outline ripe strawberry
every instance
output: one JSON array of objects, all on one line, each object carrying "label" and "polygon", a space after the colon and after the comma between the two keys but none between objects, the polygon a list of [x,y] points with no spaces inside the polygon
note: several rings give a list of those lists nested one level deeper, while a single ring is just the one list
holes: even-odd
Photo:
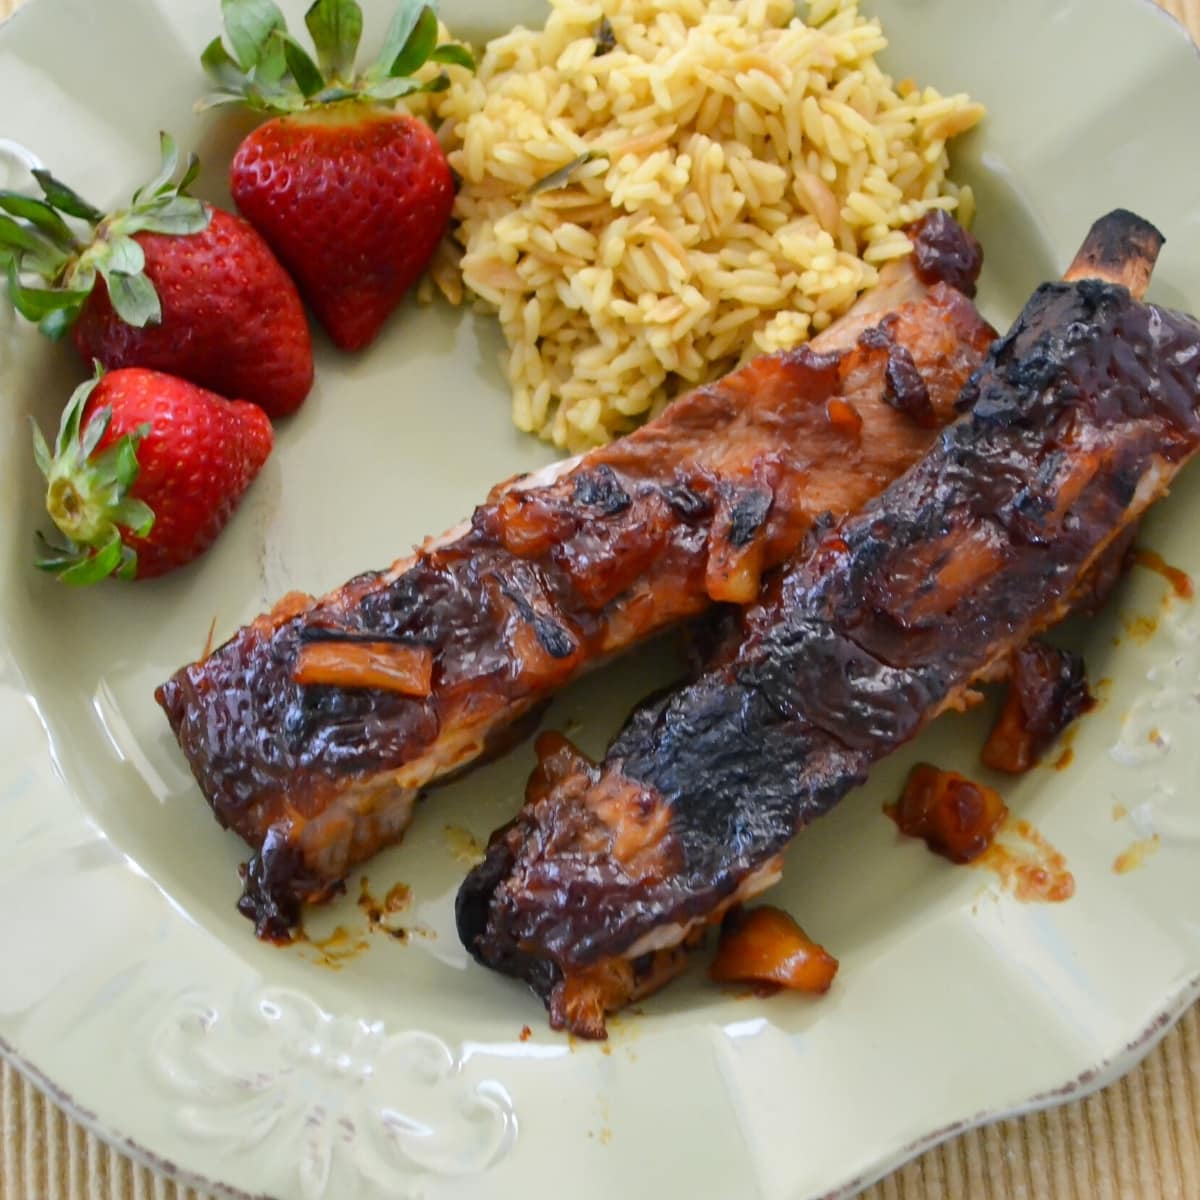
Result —
[{"label": "ripe strawberry", "polygon": [[231,191],[240,210],[260,231],[299,284],[302,293],[338,347],[354,351],[368,345],[430,261],[452,213],[454,186],[448,163],[432,130],[417,118],[393,108],[398,97],[448,87],[445,72],[422,84],[412,77],[427,61],[474,68],[464,46],[437,44],[438,26],[432,7],[422,0],[401,0],[379,58],[361,74],[353,68],[363,26],[358,0],[316,0],[305,16],[318,55],[316,64],[288,33],[282,15],[271,0],[223,0],[226,30],[232,54],[218,38],[204,52],[203,63],[220,88],[202,104],[241,101],[266,112],[279,113],[243,140],[231,167]]},{"label": "ripe strawberry", "polygon": [[[128,211],[105,215],[46,173],[36,172],[45,200],[0,192],[0,206],[19,220],[0,217],[0,257],[8,256],[9,294],[16,308],[55,338],[70,328],[77,348],[87,363],[98,360],[109,368],[143,366],[177,375],[221,394],[250,398],[272,416],[282,416],[296,409],[311,389],[313,369],[310,335],[296,288],[259,234],[246,221],[184,195],[197,170],[192,158],[180,183],[172,183],[179,159],[173,140],[162,135],[163,166],[157,178],[135,194]],[[63,217],[85,221],[90,233],[81,241]],[[38,276],[52,285],[43,289],[24,286],[21,275]]]},{"label": "ripe strawberry", "polygon": [[357,350],[368,346],[430,261],[449,219],[454,194],[448,164],[431,128],[418,120],[357,104],[330,111],[276,118],[248,136],[232,161],[231,189],[240,211],[260,230],[295,277],[314,312],[340,349]]},{"label": "ripe strawberry", "polygon": [[271,452],[273,429],[262,408],[245,401],[230,401],[173,376],[139,367],[98,374],[76,390],[63,414],[53,455],[36,423],[33,428],[35,458],[47,481],[46,508],[63,537],[54,543],[42,537],[43,553],[37,565],[73,585],[89,584],[114,573],[123,578],[148,578],[162,574],[201,555],[221,531]]}]

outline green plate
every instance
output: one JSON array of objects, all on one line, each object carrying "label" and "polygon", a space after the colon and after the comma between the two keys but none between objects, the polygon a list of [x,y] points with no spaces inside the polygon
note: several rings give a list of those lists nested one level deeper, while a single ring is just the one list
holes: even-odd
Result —
[{"label": "green plate", "polygon": [[[228,532],[201,562],[156,584],[69,593],[30,568],[39,494],[24,423],[31,412],[46,426],[82,372],[69,351],[48,347],[6,311],[0,317],[0,402],[8,413],[0,460],[0,1047],[89,1126],[133,1153],[203,1187],[282,1198],[469,1197],[534,1200],[683,1195],[791,1200],[847,1194],[953,1130],[1098,1086],[1131,1066],[1200,990],[1200,818],[1193,787],[1200,770],[1200,618],[1153,574],[1135,570],[1103,616],[1079,633],[1105,702],[1079,728],[1069,769],[1039,769],[1004,790],[1008,804],[1066,854],[1078,891],[1065,905],[1020,905],[985,872],[952,868],[898,836],[879,810],[916,757],[973,770],[989,714],[947,718],[796,844],[776,897],[841,957],[841,976],[825,999],[738,1000],[706,984],[701,969],[615,1024],[607,1047],[573,1044],[548,1032],[540,1006],[521,986],[469,964],[452,930],[451,909],[466,831],[480,839],[516,809],[533,756],[528,746],[430,798],[404,845],[368,865],[372,893],[404,881],[413,891],[407,943],[367,936],[353,894],[310,923],[314,938],[343,926],[341,942],[280,950],[258,944],[233,907],[243,847],[213,822],[150,696],[154,685],[202,650],[212,622],[220,638],[292,587],[318,592],[392,558],[466,514],[494,481],[547,462],[550,452],[511,429],[493,322],[479,315],[410,307],[367,355],[344,358],[318,338],[318,383]],[[1169,238],[1150,294],[1162,303],[1200,310],[1200,65],[1180,28],[1138,0],[874,0],[891,38],[894,70],[985,101],[991,116],[960,148],[958,174],[975,185],[987,262],[981,303],[994,321],[1006,325],[1037,281],[1059,274],[1094,217],[1120,204],[1153,219]],[[223,200],[222,167],[247,124],[237,116],[194,118],[199,51],[217,27],[216,0],[35,0],[0,30],[0,135],[32,148],[90,196],[118,200],[153,169],[158,128],[170,129],[206,159],[202,193]],[[674,670],[669,646],[591,676],[561,696],[546,719],[599,750],[637,698]],[[1198,471],[1148,521],[1143,540],[1181,568],[1200,573]],[[444,17],[461,29],[538,16],[536,1],[444,0]],[[1161,848],[1139,871],[1114,873],[1116,855],[1154,833]],[[11,153],[0,151],[0,180],[23,177]],[[1130,636],[1137,616],[1155,619],[1154,637]],[[376,4],[367,38],[378,37],[385,15]]]}]

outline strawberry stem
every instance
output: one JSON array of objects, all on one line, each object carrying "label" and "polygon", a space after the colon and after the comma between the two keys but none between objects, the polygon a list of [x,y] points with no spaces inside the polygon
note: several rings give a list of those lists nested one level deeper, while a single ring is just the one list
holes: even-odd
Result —
[{"label": "strawberry stem", "polygon": [[391,103],[408,94],[443,91],[451,82],[444,71],[422,82],[413,76],[428,62],[474,70],[474,58],[465,46],[455,43],[437,44],[439,26],[434,5],[427,0],[400,0],[378,56],[364,71],[355,72],[354,63],[364,24],[359,0],[315,0],[304,17],[316,54],[316,61],[288,31],[283,15],[272,0],[222,0],[226,42],[216,37],[202,53],[201,63],[217,88],[195,105],[200,110],[234,101],[264,112],[289,113],[350,100],[371,103]]},{"label": "strawberry stem", "polygon": [[[132,235],[144,231],[184,236],[206,229],[212,214],[201,201],[185,195],[199,168],[195,156],[190,156],[181,179],[173,183],[180,162],[175,142],[165,132],[159,136],[162,164],[156,177],[134,193],[128,209],[107,216],[45,170],[32,172],[44,195],[39,199],[0,190],[0,267],[6,272],[9,299],[18,312],[52,338],[60,337],[72,326],[100,276],[105,281],[114,309],[125,323],[138,328],[161,321],[161,305],[152,283],[144,272],[144,253]],[[86,236],[80,236],[66,218],[86,226]]]},{"label": "strawberry stem", "polygon": [[98,453],[97,449],[111,423],[112,410],[106,406],[94,412],[84,426],[82,422],[86,405],[103,374],[99,367],[95,377],[77,388],[63,413],[53,455],[35,422],[33,429],[34,457],[47,482],[46,508],[58,531],[53,541],[39,535],[41,553],[35,565],[56,575],[63,582],[80,586],[114,574],[131,579],[136,571],[136,553],[124,540],[127,534],[144,539],[153,527],[154,514],[147,505],[130,494],[139,472],[136,449],[151,430],[145,423]]},{"label": "strawberry stem", "polygon": [[76,544],[94,546],[108,542],[114,525],[106,512],[104,491],[97,488],[91,493],[75,479],[60,474],[51,476],[47,490],[46,508],[54,523],[65,536]]}]

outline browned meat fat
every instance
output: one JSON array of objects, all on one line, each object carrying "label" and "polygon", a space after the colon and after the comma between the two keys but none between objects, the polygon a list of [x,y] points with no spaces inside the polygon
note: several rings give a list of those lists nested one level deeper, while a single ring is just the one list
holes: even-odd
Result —
[{"label": "browned meat fat", "polygon": [[[553,1023],[591,1037],[604,1033],[593,1009],[577,1028],[560,999],[582,979],[609,981],[591,997],[609,1011],[629,1001],[616,982],[637,979],[639,964],[671,953],[729,909],[777,881],[788,841],[865,779],[868,769],[947,709],[968,703],[974,682],[995,676],[1034,637],[1111,580],[1113,563],[1124,560],[1128,533],[1200,446],[1200,322],[1138,301],[1162,241],[1156,230],[1130,213],[1116,212],[1096,224],[1066,281],[1042,286],[963,392],[964,417],[942,433],[922,461],[769,580],[735,636],[723,638],[712,665],[688,686],[639,707],[598,765],[549,740],[541,774],[518,818],[493,836],[486,857],[459,890],[459,936],[481,963],[527,980],[547,1004]],[[1060,657],[1027,649],[1015,681],[1029,702],[1021,717],[1022,753],[1032,754],[1080,696],[1078,673]]]},{"label": "browned meat fat", "polygon": [[291,596],[202,660],[179,670],[156,693],[196,779],[218,818],[254,847],[241,907],[265,937],[285,934],[302,903],[323,900],[353,866],[402,835],[418,790],[481,758],[551,693],[586,668],[719,601],[751,602],[758,592],[761,573],[792,555],[821,514],[850,512],[921,457],[994,335],[961,291],[937,280],[940,263],[963,288],[972,284],[979,265],[978,246],[944,214],[935,214],[913,231],[919,258],[890,266],[878,289],[810,348],[765,357],[676,401],[661,417],[610,446],[495,491],[469,522],[384,571],[362,575],[322,599]]}]

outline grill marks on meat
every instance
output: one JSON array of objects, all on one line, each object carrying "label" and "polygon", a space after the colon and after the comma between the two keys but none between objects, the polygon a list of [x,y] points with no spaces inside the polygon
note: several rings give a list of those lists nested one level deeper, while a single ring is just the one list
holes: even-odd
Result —
[{"label": "grill marks on meat", "polygon": [[[792,837],[864,779],[869,767],[946,709],[966,702],[973,682],[1002,670],[1013,651],[1062,617],[1084,595],[1129,528],[1200,445],[1200,327],[1195,320],[1137,302],[1123,286],[1087,279],[1041,287],[963,393],[968,415],[941,434],[929,455],[860,512],[824,534],[812,554],[779,572],[744,619],[738,646],[724,642],[717,664],[687,687],[637,709],[598,767],[578,758],[549,789],[535,789],[516,821],[493,836],[484,863],[467,878],[458,899],[461,940],[480,962],[529,980],[561,1022],[556,998],[566,983],[610,960],[665,950],[777,878],[778,857]],[[1088,272],[1120,277],[1125,264],[1144,285],[1161,240],[1144,222],[1120,212],[1098,224],[1080,257]],[[625,812],[652,814],[657,870],[615,854]]]},{"label": "grill marks on meat", "polygon": [[[939,261],[962,283],[961,263],[978,253],[968,236],[942,214],[925,219],[914,235],[919,246],[930,240],[919,281],[911,260],[890,267],[876,290],[810,348],[758,359],[722,380],[677,400],[659,419],[608,447],[497,489],[468,523],[383,572],[366,573],[319,600],[293,595],[201,661],[180,670],[155,693],[198,782],[221,824],[235,830],[258,852],[248,867],[242,907],[264,937],[284,936],[303,902],[323,900],[353,866],[402,836],[417,790],[481,758],[503,738],[507,729],[585,667],[721,600],[752,601],[763,570],[790,556],[822,513],[852,511],[920,457],[934,435],[882,400],[890,346],[905,349],[942,423],[952,419],[956,395],[995,335],[960,292],[935,280]],[[880,321],[879,304],[887,304],[888,348],[857,340]],[[856,415],[850,423],[830,418],[832,399]]]}]

